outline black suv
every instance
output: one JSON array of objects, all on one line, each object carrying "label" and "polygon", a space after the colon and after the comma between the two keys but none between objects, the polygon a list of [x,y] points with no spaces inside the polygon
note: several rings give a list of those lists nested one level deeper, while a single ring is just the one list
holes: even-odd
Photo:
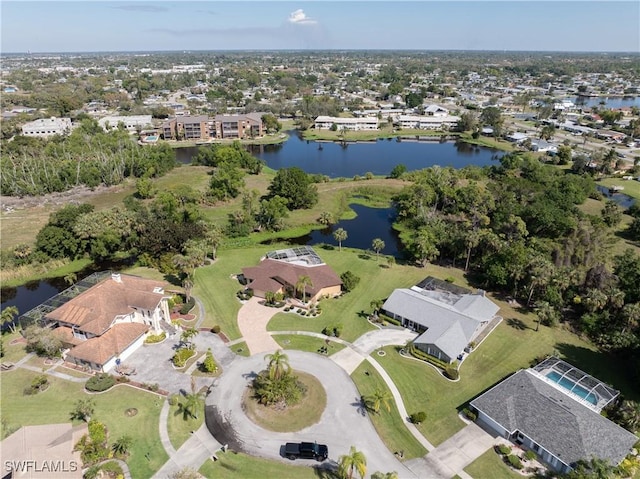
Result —
[{"label": "black suv", "polygon": [[328,449],[326,445],[308,442],[303,442],[299,443],[286,443],[285,445],[284,456],[293,461],[298,458],[310,459],[314,459],[317,461],[323,461],[328,458]]}]

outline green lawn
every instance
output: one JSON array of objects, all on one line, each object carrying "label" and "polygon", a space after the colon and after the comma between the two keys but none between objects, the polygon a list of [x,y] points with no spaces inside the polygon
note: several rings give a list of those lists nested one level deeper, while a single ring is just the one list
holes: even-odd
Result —
[{"label": "green lawn", "polygon": [[3,343],[4,347],[4,356],[0,360],[1,362],[6,363],[12,362],[15,363],[21,359],[27,354],[25,348],[25,343],[10,344],[12,340],[21,337],[20,332],[10,333],[2,333],[1,339]]},{"label": "green lawn", "polygon": [[640,182],[635,180],[624,180],[621,178],[605,178],[598,182],[600,184],[606,187],[619,186],[624,187],[624,190],[620,192],[637,199],[640,200]]},{"label": "green lawn", "polygon": [[171,443],[176,450],[179,449],[190,436],[192,431],[195,431],[200,428],[204,420],[204,410],[200,411],[198,419],[194,419],[189,417],[185,420],[184,416],[179,411],[177,403],[175,406],[170,406],[167,428]]},{"label": "green lawn", "polygon": [[245,341],[243,341],[231,346],[231,350],[236,354],[241,356],[248,357],[250,356],[250,352],[247,345]]},{"label": "green lawn", "polygon": [[[404,459],[410,459],[424,456],[428,452],[414,437],[407,428],[394,402],[389,413],[383,407],[379,414],[370,414],[369,416],[372,421],[377,432],[380,437],[391,452],[404,451]],[[368,362],[364,362],[350,375],[362,397],[370,394],[378,388],[390,392],[384,381],[377,371],[368,363]],[[369,372],[368,376],[365,372]]]},{"label": "green lawn", "polygon": [[313,468],[308,466],[292,465],[285,464],[275,461],[254,457],[239,453],[229,451],[225,453],[217,452],[218,461],[207,460],[199,470],[200,474],[208,478],[243,479],[281,478],[294,479],[316,479],[319,477]]},{"label": "green lawn", "polygon": [[273,335],[273,339],[284,349],[298,350],[312,352],[318,352],[320,348],[326,346],[327,348],[327,355],[333,354],[345,348],[345,346],[341,343],[330,341],[328,344],[322,339],[315,337],[300,335],[276,334],[278,335]]},{"label": "green lawn", "polygon": [[459,382],[450,382],[432,367],[418,361],[401,357],[393,346],[385,348],[387,356],[373,356],[387,371],[400,391],[409,413],[424,410],[427,414],[427,419],[419,428],[427,438],[436,445],[441,443],[462,428],[464,424],[457,416],[457,411],[477,395],[520,368],[526,368],[535,357],[555,352],[572,364],[619,389],[625,397],[637,400],[640,392],[616,359],[606,354],[597,352],[595,348],[571,333],[560,328],[551,329],[543,326],[536,333],[534,317],[513,311],[506,303],[499,302],[502,308],[501,313],[505,319],[477,349],[462,363]]},{"label": "green lawn", "polygon": [[[154,394],[121,385],[105,393],[90,396],[84,392],[82,384],[68,382],[54,377],[48,377],[51,384],[48,390],[33,396],[24,396],[22,391],[38,373],[20,369],[2,373],[2,387],[0,393],[2,408],[2,416],[7,419],[10,427],[15,428],[25,425],[49,424],[69,421],[69,415],[76,400],[91,397],[95,402],[95,419],[104,422],[108,429],[110,442],[123,435],[129,435],[133,440],[130,456],[127,462],[134,478],[151,477],[168,459],[160,440],[158,426],[162,399]],[[130,408],[137,408],[139,413],[132,417],[127,417],[124,411]],[[149,461],[144,457],[148,453]]]},{"label": "green lawn", "polygon": [[492,478],[495,479],[521,479],[523,476],[512,470],[504,463],[499,455],[492,449],[490,449],[463,470],[476,479]]}]

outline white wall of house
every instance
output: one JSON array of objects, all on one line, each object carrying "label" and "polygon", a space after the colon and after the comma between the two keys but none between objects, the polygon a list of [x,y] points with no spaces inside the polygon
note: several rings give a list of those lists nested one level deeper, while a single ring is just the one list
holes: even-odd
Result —
[{"label": "white wall of house", "polygon": [[116,360],[119,358],[122,363],[129,357],[141,346],[142,346],[147,335],[145,333],[139,338],[126,349],[117,357],[112,358],[103,365],[102,370],[104,372],[108,372],[116,366]]}]

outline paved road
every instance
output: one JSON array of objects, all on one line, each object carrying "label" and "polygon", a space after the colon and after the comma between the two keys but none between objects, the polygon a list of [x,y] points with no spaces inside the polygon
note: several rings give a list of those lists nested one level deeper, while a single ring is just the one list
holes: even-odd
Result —
[{"label": "paved road", "polygon": [[250,421],[243,411],[239,400],[254,375],[265,368],[267,364],[262,355],[255,355],[249,358],[237,358],[222,376],[215,381],[213,390],[206,400],[207,425],[219,442],[246,453],[288,463],[280,454],[281,446],[288,441],[316,441],[328,444],[330,461],[323,463],[324,467],[334,465],[340,455],[347,453],[353,444],[367,456],[369,474],[378,471],[398,471],[400,479],[419,477],[397,460],[380,439],[367,415],[362,410],[359,393],[347,373],[330,359],[315,354],[298,351],[287,351],[291,365],[294,369],[310,373],[318,378],[327,391],[327,405],[320,422],[296,433],[277,433],[265,430]]}]

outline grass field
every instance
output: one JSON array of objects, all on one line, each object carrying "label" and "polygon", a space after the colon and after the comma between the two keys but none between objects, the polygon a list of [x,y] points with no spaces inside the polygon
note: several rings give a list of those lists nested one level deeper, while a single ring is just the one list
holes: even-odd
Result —
[{"label": "grass field", "polygon": [[271,337],[284,349],[298,350],[318,353],[321,347],[327,347],[327,355],[333,354],[345,348],[345,346],[340,343],[331,341],[327,343],[322,339],[316,337],[301,335],[296,335],[278,334]]},{"label": "grass field", "polygon": [[477,395],[517,370],[528,366],[535,357],[548,354],[557,354],[571,363],[620,390],[626,398],[638,400],[640,393],[624,369],[619,367],[614,357],[596,351],[594,347],[562,328],[549,328],[542,326],[539,331],[535,332],[535,320],[533,316],[521,314],[502,302],[498,302],[501,307],[501,314],[505,319],[465,361],[460,368],[461,381],[455,383],[446,380],[433,368],[416,360],[400,357],[395,346],[385,348],[387,355],[374,357],[387,371],[400,391],[408,411],[425,411],[428,419],[418,428],[433,444],[439,444],[462,428],[465,424],[457,418],[458,411]]},{"label": "grass field", "polygon": [[[389,450],[393,453],[400,451],[404,451],[404,459],[410,459],[424,456],[428,451],[418,442],[405,426],[404,421],[401,417],[394,402],[389,412],[382,408],[379,414],[368,414],[378,434]],[[367,362],[363,362],[351,375],[352,380],[354,381],[361,395],[364,396],[371,394],[378,388],[384,390],[389,391],[384,381],[377,371]]]},{"label": "grass field", "polygon": [[271,406],[264,406],[252,397],[252,389],[247,389],[242,399],[243,403],[243,409],[247,415],[254,423],[267,430],[278,432],[296,432],[318,423],[326,407],[326,391],[320,382],[312,375],[298,371],[292,371],[294,375],[298,377],[298,381],[305,385],[306,391],[298,404],[288,406],[284,409],[278,410]]},{"label": "grass field", "polygon": [[492,478],[495,479],[521,479],[523,476],[510,468],[504,463],[499,455],[491,448],[463,470],[476,479]]},{"label": "grass field", "polygon": [[289,465],[275,461],[254,457],[239,453],[229,451],[225,453],[221,452],[217,453],[218,460],[215,462],[211,460],[207,460],[203,466],[199,469],[200,474],[207,478],[246,479],[279,478],[296,479],[317,479],[322,476],[316,474],[315,469],[309,466],[295,465]]},{"label": "grass field", "polygon": [[[122,385],[104,393],[90,396],[85,393],[82,384],[73,383],[49,376],[50,386],[46,391],[33,396],[23,396],[23,390],[38,373],[19,369],[8,372],[3,372],[1,377],[2,385],[0,395],[2,406],[2,416],[7,419],[10,427],[15,428],[26,425],[49,424],[70,421],[69,416],[75,402],[90,397],[95,401],[95,411],[94,418],[105,423],[109,432],[109,440],[114,441],[122,435],[129,435],[133,440],[130,455],[127,461],[133,478],[151,477],[168,459],[160,441],[158,426],[162,400],[155,395]],[[134,417],[125,416],[125,409],[137,408],[138,412]],[[145,454],[149,455],[149,460],[145,459]]]},{"label": "grass field", "polygon": [[195,431],[199,429],[204,420],[204,410],[199,411],[197,420],[189,416],[185,419],[182,413],[181,414],[177,404],[174,406],[170,406],[167,427],[168,432],[171,443],[177,451],[191,435],[191,431]]}]

